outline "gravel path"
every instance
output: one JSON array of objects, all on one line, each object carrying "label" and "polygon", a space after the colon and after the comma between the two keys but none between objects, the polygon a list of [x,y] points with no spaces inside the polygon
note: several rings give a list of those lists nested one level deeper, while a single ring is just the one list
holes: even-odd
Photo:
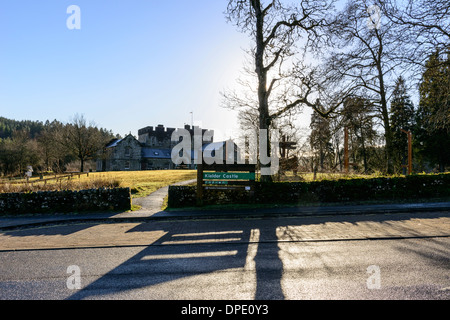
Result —
[{"label": "gravel path", "polygon": [[[160,212],[165,198],[168,194],[168,186],[161,188],[154,192],[149,195],[149,196],[141,198],[133,199],[133,204],[141,206],[141,210],[133,211],[131,214],[134,216],[140,216],[138,215],[147,216],[159,212]],[[192,180],[188,180],[173,184],[174,185],[185,185],[195,183],[196,179]]]}]

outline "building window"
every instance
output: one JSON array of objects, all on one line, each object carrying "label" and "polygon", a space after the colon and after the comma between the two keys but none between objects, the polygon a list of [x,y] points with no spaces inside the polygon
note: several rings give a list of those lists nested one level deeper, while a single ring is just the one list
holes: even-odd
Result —
[{"label": "building window", "polygon": [[125,170],[129,170],[130,168],[130,161],[126,161],[125,164],[124,168]]},{"label": "building window", "polygon": [[131,148],[130,147],[126,147],[125,150],[125,157],[131,157]]}]

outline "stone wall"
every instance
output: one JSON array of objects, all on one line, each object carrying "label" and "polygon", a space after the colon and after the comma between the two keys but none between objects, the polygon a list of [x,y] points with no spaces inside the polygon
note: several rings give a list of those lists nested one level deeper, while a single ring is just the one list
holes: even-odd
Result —
[{"label": "stone wall", "polygon": [[113,211],[125,211],[131,209],[131,194],[129,188],[103,189],[93,189],[77,191],[50,191],[27,193],[6,193],[0,194],[0,215],[10,215],[34,213],[63,213],[86,212]]},{"label": "stone wall", "polygon": [[[336,203],[364,203],[370,201],[387,201],[392,202],[396,201],[405,202],[420,201],[426,199],[434,199],[438,201],[450,201],[450,173],[445,174],[425,175],[415,175],[404,177],[357,179],[328,180],[308,182],[282,182],[266,183],[254,182],[254,197],[250,197],[248,192],[232,190],[203,190],[203,204],[208,205],[233,204],[287,204]],[[175,208],[196,206],[196,186],[170,186],[168,194],[168,208]]]}]

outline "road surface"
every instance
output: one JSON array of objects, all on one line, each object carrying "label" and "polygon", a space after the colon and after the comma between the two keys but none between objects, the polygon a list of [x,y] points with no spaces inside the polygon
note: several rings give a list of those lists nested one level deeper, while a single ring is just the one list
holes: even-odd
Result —
[{"label": "road surface", "polygon": [[53,226],[4,232],[0,232],[0,299],[49,299],[53,300],[72,299],[97,299],[239,300],[370,299],[419,299],[448,300],[450,296],[450,212],[434,212],[428,213],[378,215],[281,218],[166,221],[94,224],[86,223]]}]

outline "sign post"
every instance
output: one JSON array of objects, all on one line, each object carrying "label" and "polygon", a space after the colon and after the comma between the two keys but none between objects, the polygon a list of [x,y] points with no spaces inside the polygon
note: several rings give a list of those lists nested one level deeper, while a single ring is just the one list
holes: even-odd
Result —
[{"label": "sign post", "polygon": [[196,190],[197,202],[197,206],[202,206],[203,204],[203,164],[199,164],[197,167],[197,186]]},{"label": "sign post", "polygon": [[28,185],[29,180],[32,176],[33,170],[32,166],[27,166],[27,171],[25,173],[26,182]]},{"label": "sign post", "polygon": [[197,205],[199,206],[203,205],[204,190],[240,190],[250,192],[250,196],[252,196],[254,191],[254,184],[256,177],[256,165],[244,164],[213,164],[209,165],[204,163],[197,166]]}]

